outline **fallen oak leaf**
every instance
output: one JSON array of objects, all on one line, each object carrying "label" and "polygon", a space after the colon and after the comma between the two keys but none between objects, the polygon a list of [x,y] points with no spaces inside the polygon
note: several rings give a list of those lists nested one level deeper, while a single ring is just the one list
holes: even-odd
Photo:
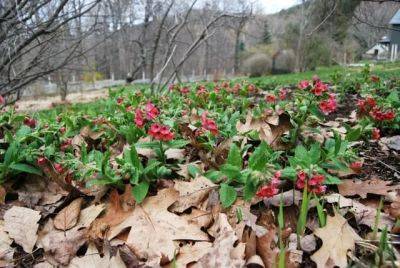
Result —
[{"label": "fallen oak leaf", "polygon": [[0,221],[0,267],[7,267],[13,263],[10,262],[13,258],[14,249],[11,247],[12,241],[7,233],[5,232],[4,227],[4,221]]},{"label": "fallen oak leaf", "polygon": [[339,193],[344,196],[353,196],[358,195],[364,199],[367,197],[367,194],[371,194],[382,195],[384,196],[388,194],[388,192],[398,189],[400,189],[400,185],[392,186],[390,181],[386,181],[376,178],[372,178],[374,179],[364,181],[358,180],[342,180],[342,183],[338,185]]},{"label": "fallen oak leaf", "polygon": [[54,220],[54,227],[57,229],[65,231],[75,226],[78,221],[78,219],[81,209],[81,207],[83,200],[82,198],[78,198],[73,201],[66,207],[61,210],[56,216]]},{"label": "fallen oak leaf", "polygon": [[111,257],[109,250],[105,251],[104,256],[101,256],[96,247],[92,244],[90,244],[84,257],[76,257],[72,259],[68,267],[73,268],[85,268],[89,267],[104,268],[125,268],[126,266],[120,256],[119,251],[117,252],[116,256]]},{"label": "fallen oak leaf", "polygon": [[197,242],[194,244],[187,244],[179,248],[179,253],[176,259],[175,264],[177,268],[184,268],[188,267],[189,264],[197,262],[197,261],[210,251],[212,247],[212,243],[208,242]]},{"label": "fallen oak leaf", "polygon": [[341,268],[347,267],[347,251],[355,251],[355,242],[362,239],[358,235],[341,215],[337,213],[335,216],[328,216],[326,225],[325,226],[314,231],[314,235],[318,236],[322,241],[322,247],[314,253],[311,258],[316,264],[318,268],[331,267],[336,266]]},{"label": "fallen oak leaf", "polygon": [[[110,229],[108,239],[110,240],[118,235],[123,231],[130,228],[126,243],[139,258],[147,259],[146,265],[155,266],[160,265],[161,261],[171,261],[174,257],[177,249],[174,241],[179,240],[208,241],[208,237],[205,233],[201,231],[199,226],[189,223],[186,219],[166,210],[179,199],[179,192],[171,188],[166,188],[159,191],[157,195],[146,198],[141,205],[137,205],[127,218],[118,225]],[[152,234],[150,237],[148,234]]]},{"label": "fallen oak leaf", "polygon": [[274,267],[277,263],[277,257],[279,253],[279,249],[277,247],[274,242],[275,241],[276,233],[276,228],[275,226],[271,226],[271,227],[267,232],[267,233],[260,237],[257,237],[257,252],[258,254],[261,258],[266,268],[267,267]]},{"label": "fallen oak leaf", "polygon": [[211,191],[216,185],[204,176],[199,176],[194,179],[190,181],[185,181],[179,180],[175,181],[174,187],[179,193],[179,198],[171,207],[171,211],[176,212],[182,212],[191,207],[199,208],[201,202],[205,200]]},{"label": "fallen oak leaf", "polygon": [[4,217],[4,230],[8,233],[10,238],[14,239],[15,242],[23,247],[24,251],[31,254],[36,243],[38,237],[37,232],[39,226],[38,222],[41,217],[40,212],[27,208],[14,206],[6,211]]}]

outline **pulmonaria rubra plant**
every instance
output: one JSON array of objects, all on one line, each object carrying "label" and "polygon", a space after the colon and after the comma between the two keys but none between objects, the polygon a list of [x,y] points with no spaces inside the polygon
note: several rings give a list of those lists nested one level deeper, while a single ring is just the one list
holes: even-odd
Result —
[{"label": "pulmonaria rubra plant", "polygon": [[208,118],[207,115],[208,114],[207,112],[203,112],[201,116],[201,121],[202,127],[205,131],[206,130],[210,131],[211,134],[215,136],[218,135],[219,132],[218,127],[214,120]]},{"label": "pulmonaria rubra plant", "polygon": [[271,181],[267,184],[261,187],[260,188],[257,192],[256,194],[258,197],[265,198],[265,197],[269,198],[279,193],[279,188],[278,188],[280,184],[281,172],[279,171],[277,171],[271,179]]},{"label": "pulmonaria rubra plant", "polygon": [[329,94],[329,98],[327,100],[323,100],[319,103],[319,107],[322,113],[323,113],[326,115],[327,115],[333,112],[337,109],[337,104],[336,97],[333,93]]},{"label": "pulmonaria rubra plant", "polygon": [[314,85],[314,86],[311,90],[312,93],[317,96],[322,96],[322,94],[328,90],[328,86],[322,82],[321,81],[317,81]]},{"label": "pulmonaria rubra plant", "polygon": [[150,127],[148,133],[151,136],[155,139],[161,141],[169,141],[173,140],[174,136],[174,134],[170,129],[168,126],[162,125],[157,123],[153,123]]},{"label": "pulmonaria rubra plant", "polygon": [[307,191],[310,192],[317,194],[323,194],[326,190],[326,186],[323,185],[325,178],[323,175],[319,174],[314,174],[310,179],[309,176],[303,171],[297,172],[296,188],[302,190],[307,187]]}]

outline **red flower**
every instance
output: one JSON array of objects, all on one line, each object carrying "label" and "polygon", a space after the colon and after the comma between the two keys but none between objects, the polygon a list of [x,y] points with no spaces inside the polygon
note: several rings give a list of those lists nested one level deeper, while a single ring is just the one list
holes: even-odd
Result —
[{"label": "red flower", "polygon": [[220,88],[217,84],[214,88],[214,91],[217,95],[219,93],[221,89]]},{"label": "red flower", "polygon": [[229,89],[230,84],[229,86],[229,82],[226,81],[221,84],[222,87],[227,89],[228,87]]},{"label": "red flower", "polygon": [[117,100],[117,104],[120,105],[123,103],[124,99],[122,97],[118,97]]},{"label": "red flower", "polygon": [[39,157],[37,160],[37,165],[41,166],[45,164],[46,164],[47,160],[45,157]]},{"label": "red flower", "polygon": [[61,144],[60,149],[62,151],[64,151],[70,147],[72,143],[72,139],[68,139],[66,140]]},{"label": "red flower", "polygon": [[254,84],[250,84],[249,86],[248,84],[248,92],[253,93],[256,91],[256,86]]},{"label": "red flower", "polygon": [[62,132],[62,134],[66,132],[66,128],[65,127],[61,127],[59,130],[61,134]]},{"label": "red flower", "polygon": [[355,161],[357,162],[352,162],[349,167],[355,172],[357,173],[361,173],[362,168],[363,164],[363,162],[359,161]]},{"label": "red flower", "polygon": [[185,86],[186,87],[182,87],[180,90],[181,94],[188,94],[190,92],[189,88]]},{"label": "red flower", "polygon": [[308,88],[310,85],[309,81],[305,80],[301,81],[300,81],[298,85],[298,88],[303,90],[304,89]]},{"label": "red flower", "polygon": [[261,187],[256,194],[259,197],[263,198],[268,197],[272,197],[278,193],[279,191],[278,187],[280,183],[281,172],[279,171],[277,171],[271,179],[270,183]]},{"label": "red flower", "polygon": [[198,85],[197,91],[197,95],[201,95],[207,93],[207,90],[204,85],[200,85],[199,87]]},{"label": "red flower", "polygon": [[126,106],[126,111],[129,112],[133,110],[135,108],[131,106],[131,105],[127,107]]},{"label": "red flower", "polygon": [[320,96],[325,92],[327,91],[328,87],[327,85],[320,81],[317,81],[314,86],[314,87],[311,91],[314,95],[319,96]]},{"label": "red flower", "polygon": [[383,112],[377,107],[374,107],[370,113],[370,115],[374,120],[379,121],[389,121],[394,119],[396,115],[395,112],[391,111]]},{"label": "red flower", "polygon": [[271,103],[275,103],[276,101],[276,97],[273,95],[270,94],[266,96],[266,102]]},{"label": "red flower", "polygon": [[328,100],[321,101],[319,105],[320,110],[326,115],[327,115],[335,111],[337,107],[337,105],[335,97],[333,94],[331,94]]},{"label": "red flower", "polygon": [[137,127],[141,128],[143,127],[145,123],[145,119],[144,119],[142,110],[138,108],[135,111],[135,116],[134,121]]},{"label": "red flower", "polygon": [[170,131],[169,127],[155,123],[153,124],[152,124],[148,132],[148,134],[154,138],[155,139],[162,141],[169,141],[173,139],[174,138],[174,134]]},{"label": "red flower", "polygon": [[203,112],[201,116],[202,129],[203,127],[205,130],[209,130],[211,133],[211,134],[215,136],[218,135],[219,131],[218,132],[218,127],[215,122],[214,120],[207,118],[207,112]]},{"label": "red flower", "polygon": [[366,99],[366,103],[372,108],[376,106],[376,101],[375,99],[371,97],[367,97]]},{"label": "red flower", "polygon": [[297,173],[297,177],[296,186],[298,189],[303,189],[305,186],[306,180],[308,176],[307,175],[304,171],[301,171]]},{"label": "red flower", "polygon": [[309,191],[316,194],[321,194],[325,193],[327,187],[324,185],[318,185],[317,187],[314,187]]},{"label": "red flower", "polygon": [[35,128],[36,126],[36,120],[27,117],[27,118],[24,119],[23,123],[28,126],[32,128]]},{"label": "red flower", "polygon": [[315,175],[309,179],[308,184],[310,186],[317,186],[323,183],[323,182],[325,178],[323,175],[316,174],[318,175]]},{"label": "red flower", "polygon": [[281,88],[279,91],[279,96],[280,100],[285,100],[287,97],[288,90],[284,88]]},{"label": "red flower", "polygon": [[54,164],[54,169],[55,169],[57,173],[63,173],[64,170],[61,164],[57,163]]},{"label": "red flower", "polygon": [[174,84],[170,84],[168,88],[170,90],[168,91],[173,91],[176,87],[176,85]]},{"label": "red flower", "polygon": [[380,130],[378,128],[374,128],[372,131],[372,138],[375,140],[379,140],[381,136],[380,134]]},{"label": "red flower", "polygon": [[377,83],[380,81],[380,78],[377,76],[372,75],[370,78],[372,82]]},{"label": "red flower", "polygon": [[155,105],[153,103],[149,102],[145,105],[146,116],[148,120],[153,120],[159,115],[159,111]]},{"label": "red flower", "polygon": [[5,100],[3,96],[1,94],[0,97],[0,105],[4,105],[5,104]]}]

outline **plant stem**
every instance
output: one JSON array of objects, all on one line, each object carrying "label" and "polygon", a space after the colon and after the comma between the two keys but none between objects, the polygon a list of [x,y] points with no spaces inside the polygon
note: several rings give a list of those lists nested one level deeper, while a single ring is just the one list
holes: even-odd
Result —
[{"label": "plant stem", "polygon": [[165,153],[163,146],[162,141],[159,141],[160,157],[163,164],[166,164]]}]

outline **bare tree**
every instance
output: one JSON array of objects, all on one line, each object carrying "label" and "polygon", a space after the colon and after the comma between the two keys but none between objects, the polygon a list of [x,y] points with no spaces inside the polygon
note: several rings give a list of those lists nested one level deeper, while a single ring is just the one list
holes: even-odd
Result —
[{"label": "bare tree", "polygon": [[[0,94],[7,96],[8,102],[12,102],[16,100],[20,97],[20,91],[23,87],[36,80],[61,68],[79,56],[83,52],[79,48],[83,39],[87,38],[94,28],[93,25],[96,20],[91,20],[92,24],[88,21],[86,26],[79,29],[71,27],[75,22],[95,8],[100,0],[81,1],[63,0],[3,0],[0,5]],[[66,36],[69,36],[68,40],[64,40]],[[60,45],[61,42],[67,45]]]}]

